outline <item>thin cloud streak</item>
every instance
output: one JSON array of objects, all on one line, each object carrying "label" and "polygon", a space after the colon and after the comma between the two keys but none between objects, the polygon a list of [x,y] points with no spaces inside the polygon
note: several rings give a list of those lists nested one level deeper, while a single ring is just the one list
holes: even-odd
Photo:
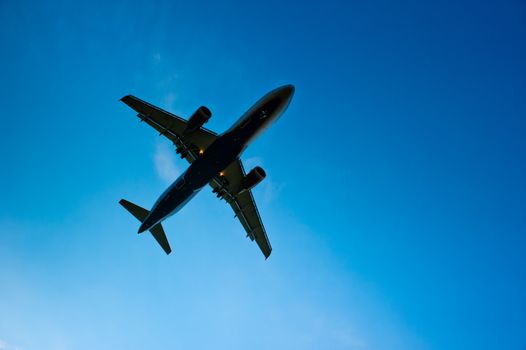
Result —
[{"label": "thin cloud streak", "polygon": [[181,170],[176,166],[175,161],[175,151],[164,142],[156,145],[154,156],[154,163],[157,174],[162,181],[168,184],[172,183],[181,173]]},{"label": "thin cloud streak", "polygon": [[[257,186],[261,186],[263,194],[263,200],[266,205],[271,203],[278,198],[280,193],[285,187],[285,183],[277,182],[270,179],[267,173],[267,177]],[[260,166],[264,168],[264,163],[263,158],[256,156],[254,157],[250,157],[243,161],[246,172],[249,172],[253,167]]]},{"label": "thin cloud streak", "polygon": [[0,350],[22,350],[22,348],[9,344],[5,341],[1,339],[0,340]]}]

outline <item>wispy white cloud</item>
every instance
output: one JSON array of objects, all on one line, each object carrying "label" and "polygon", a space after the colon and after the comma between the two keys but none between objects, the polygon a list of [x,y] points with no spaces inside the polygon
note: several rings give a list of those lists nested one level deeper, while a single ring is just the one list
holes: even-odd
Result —
[{"label": "wispy white cloud", "polygon": [[153,54],[152,57],[153,62],[157,64],[158,63],[161,61],[161,54],[158,52],[157,52]]},{"label": "wispy white cloud", "polygon": [[350,326],[343,328],[336,328],[331,331],[327,336],[333,339],[334,343],[339,345],[344,348],[349,349],[353,349],[358,350],[367,349],[368,345],[366,341],[360,333],[357,330]]},{"label": "wispy white cloud", "polygon": [[263,187],[263,199],[266,205],[272,202],[278,198],[280,193],[286,185],[283,183],[279,183],[275,182],[268,178],[264,180]]},{"label": "wispy white cloud", "polygon": [[170,59],[165,59],[165,55],[155,51],[151,56],[151,70],[150,75],[155,83],[156,94],[162,96],[162,100],[161,107],[162,107],[173,112],[174,108],[174,104],[178,96],[174,93],[174,88],[178,85],[177,82],[180,78],[180,71],[176,70],[172,64]]},{"label": "wispy white cloud", "polygon": [[[139,243],[137,250],[121,236],[105,237],[91,227],[105,227],[109,232],[123,230],[122,220],[112,220],[110,201],[122,189],[112,189],[110,193],[101,195],[92,207],[83,209],[62,228],[57,237],[67,233],[77,237],[75,253],[63,257],[64,261],[58,268],[61,275],[58,279],[49,274],[50,268],[38,267],[23,258],[27,248],[19,248],[22,255],[7,259],[0,245],[0,275],[7,276],[10,288],[0,289],[0,307],[5,315],[19,320],[6,326],[6,334],[17,334],[17,341],[32,349],[39,345],[38,349],[108,349],[136,344],[140,347],[148,347],[152,339],[148,334],[169,332],[172,327],[181,331],[168,341],[161,337],[156,337],[156,347],[191,347],[206,348],[219,343],[218,348],[228,348],[234,336],[238,345],[232,348],[242,348],[258,339],[258,348],[343,349],[364,350],[387,349],[426,349],[425,345],[414,342],[412,334],[367,283],[355,278],[334,255],[322,237],[287,213],[268,211],[265,219],[275,250],[270,261],[260,264],[260,260],[256,246],[236,235],[214,239],[204,232],[215,224],[226,232],[241,231],[238,222],[226,214],[228,208],[215,212],[216,202],[203,196],[200,209],[183,212],[176,217],[178,230],[179,259],[171,264],[139,259],[147,248]],[[48,233],[57,228],[35,228],[31,225],[15,232],[38,232],[38,237],[53,237]],[[239,331],[248,321],[268,325],[264,333],[254,331]],[[149,272],[157,268],[155,276],[167,275],[175,265],[179,267],[177,278],[159,280]],[[168,308],[190,316],[166,318],[166,313],[156,311]],[[78,271],[96,271],[71,286],[67,283],[77,277]],[[107,250],[90,249],[89,241],[95,248],[102,238],[110,239]],[[145,279],[144,287],[139,286],[130,300],[125,291],[137,286],[137,278]],[[152,308],[137,308],[133,306],[150,303],[153,296],[162,300],[163,306],[154,303]],[[10,261],[20,261],[22,271],[38,269],[31,273],[17,274],[18,269],[10,265]],[[256,273],[239,264],[239,257],[248,258]],[[196,337],[205,321],[210,337]],[[111,265],[116,255],[130,259],[124,264]],[[96,339],[111,337],[115,345],[97,344]],[[161,329],[139,323],[144,318],[152,319]],[[127,246],[122,253],[113,251],[117,242]],[[60,252],[60,243],[56,246],[47,256],[52,257]],[[85,224],[100,217],[106,220],[93,226]],[[151,283],[159,285],[162,292],[151,292]],[[193,262],[199,254],[207,258],[197,265]],[[102,268],[109,269],[106,276],[94,273]],[[171,151],[170,145],[165,141],[159,148]],[[217,250],[230,252],[218,260]],[[33,236],[19,233],[15,236],[34,240]],[[56,296],[56,288],[67,290],[64,295]],[[4,350],[17,350],[9,342]],[[33,277],[41,275],[45,277],[36,283]],[[186,214],[198,220],[184,220]],[[191,288],[176,288],[181,285],[191,285]],[[86,238],[93,230],[97,236]],[[91,266],[94,253],[96,266]],[[0,227],[6,228],[5,222],[0,222]],[[2,305],[2,300],[14,300]],[[211,307],[219,308],[210,314]],[[197,235],[183,234],[197,231]]]},{"label": "wispy white cloud", "polygon": [[[285,183],[276,182],[267,177],[262,183],[257,186],[261,186],[263,193],[263,200],[267,205],[277,199],[280,193],[283,189],[285,187]],[[247,172],[256,166],[260,166],[264,168],[264,162],[262,158],[257,156],[255,157],[251,157],[244,160],[245,169]]]},{"label": "wispy white cloud", "polygon": [[22,348],[15,346],[11,345],[13,344],[8,344],[7,342],[1,339],[0,340],[0,350],[22,350]]},{"label": "wispy white cloud", "polygon": [[260,166],[263,167],[263,163],[264,163],[262,158],[255,156],[257,157],[252,157],[248,158],[243,161],[245,168],[245,169],[247,172],[251,169],[256,166]]},{"label": "wispy white cloud", "polygon": [[175,162],[175,151],[167,143],[163,142],[164,143],[159,142],[156,146],[154,157],[154,161],[156,172],[160,179],[167,183],[171,183],[178,177],[181,172],[177,166]]},{"label": "wispy white cloud", "polygon": [[163,100],[163,107],[169,110],[173,110],[174,108],[174,103],[176,100],[176,96],[174,92],[169,92],[165,94]]}]

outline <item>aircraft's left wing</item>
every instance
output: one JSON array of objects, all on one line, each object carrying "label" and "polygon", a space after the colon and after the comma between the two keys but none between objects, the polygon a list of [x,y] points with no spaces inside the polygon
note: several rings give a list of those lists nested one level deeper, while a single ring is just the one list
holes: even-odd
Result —
[{"label": "aircraft's left wing", "polygon": [[131,95],[127,95],[120,100],[137,112],[140,119],[158,131],[159,135],[163,135],[172,141],[176,147],[183,150],[186,155],[184,158],[191,163],[198,157],[199,151],[205,149],[217,138],[217,134],[207,129],[202,127],[188,134],[183,133],[187,126],[187,121],[173,114]]},{"label": "aircraft's left wing", "polygon": [[238,159],[232,163],[222,172],[222,176],[215,177],[210,183],[218,197],[223,198],[228,202],[234,211],[235,215],[239,220],[246,231],[247,235],[251,240],[255,240],[266,259],[270,256],[272,249],[251,191],[249,190],[238,193],[241,185],[241,182],[245,175],[245,171],[240,159]]}]

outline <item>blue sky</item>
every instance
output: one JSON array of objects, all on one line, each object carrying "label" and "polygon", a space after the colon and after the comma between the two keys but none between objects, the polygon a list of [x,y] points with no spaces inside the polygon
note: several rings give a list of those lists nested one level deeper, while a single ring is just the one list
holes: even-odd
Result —
[{"label": "blue sky", "polygon": [[[107,1],[79,3],[63,1],[34,2],[5,0],[0,1],[1,152],[0,193],[0,349],[212,349],[525,349],[526,345],[526,220],[526,138],[526,4],[522,1],[399,1],[247,2]],[[222,132],[263,94],[284,83],[295,83],[296,93],[287,113],[243,154],[244,162],[265,167],[268,178],[254,191],[274,249],[268,262],[247,238],[229,209],[206,189],[165,225],[174,253],[167,258],[150,237],[136,235],[138,223],[116,203],[123,197],[147,207],[187,165],[173,154],[170,144],[142,123],[117,99],[129,93],[186,117],[202,104],[214,112],[207,127]]]}]

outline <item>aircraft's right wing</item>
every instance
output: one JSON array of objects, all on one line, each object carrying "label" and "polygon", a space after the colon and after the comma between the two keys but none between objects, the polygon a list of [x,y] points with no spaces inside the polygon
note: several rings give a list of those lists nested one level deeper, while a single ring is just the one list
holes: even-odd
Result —
[{"label": "aircraft's right wing", "polygon": [[249,190],[238,193],[242,180],[246,174],[240,159],[238,159],[232,163],[223,171],[223,175],[215,177],[210,183],[216,193],[227,201],[234,211],[235,215],[239,220],[244,228],[249,238],[256,241],[260,249],[266,258],[270,256],[272,249],[253,196],[251,190]]},{"label": "aircraft's right wing", "polygon": [[188,134],[183,133],[187,126],[187,121],[173,114],[140,99],[132,95],[127,95],[120,100],[137,112],[140,119],[158,131],[159,135],[163,135],[172,141],[176,147],[185,150],[186,155],[184,158],[191,163],[198,157],[200,150],[204,150],[217,138],[217,134],[207,129],[202,127]]}]

